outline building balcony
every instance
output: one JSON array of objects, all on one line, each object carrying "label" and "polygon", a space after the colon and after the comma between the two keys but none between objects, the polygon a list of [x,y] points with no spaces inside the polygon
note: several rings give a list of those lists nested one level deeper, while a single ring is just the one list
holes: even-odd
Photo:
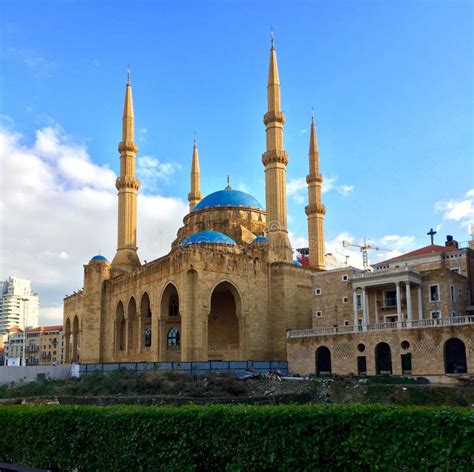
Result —
[{"label": "building balcony", "polygon": [[421,284],[421,277],[420,273],[412,269],[405,267],[399,267],[399,268],[379,270],[371,272],[362,272],[354,274],[350,279],[353,285],[353,288],[376,287],[381,287],[402,282],[407,283]]},{"label": "building balcony", "polygon": [[324,327],[312,329],[298,330],[287,331],[287,338],[297,338],[332,335],[347,334],[365,332],[395,330],[433,328],[439,328],[447,326],[452,326],[469,325],[474,324],[474,316],[458,316],[436,319],[428,319],[408,321],[369,324],[365,325],[351,326]]}]

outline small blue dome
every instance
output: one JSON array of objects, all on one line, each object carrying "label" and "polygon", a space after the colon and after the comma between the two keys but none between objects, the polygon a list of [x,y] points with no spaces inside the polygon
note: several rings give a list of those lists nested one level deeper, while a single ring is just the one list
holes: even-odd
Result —
[{"label": "small blue dome", "polygon": [[93,257],[90,259],[93,261],[107,261],[109,260],[105,257],[101,255],[97,255]]},{"label": "small blue dome", "polygon": [[267,237],[263,236],[257,236],[252,242],[252,244],[259,243],[269,243],[269,239]]},{"label": "small blue dome", "polygon": [[193,210],[194,211],[201,210],[207,208],[224,207],[228,206],[237,207],[241,206],[244,207],[249,207],[263,210],[262,205],[252,196],[242,191],[229,189],[225,189],[213,193],[207,196],[198,203]]},{"label": "small blue dome", "polygon": [[293,260],[292,264],[299,267],[303,267],[303,264],[297,260]]},{"label": "small blue dome", "polygon": [[182,246],[188,246],[194,244],[218,244],[236,245],[236,242],[231,238],[223,233],[214,231],[202,231],[191,235],[185,238],[181,243]]}]

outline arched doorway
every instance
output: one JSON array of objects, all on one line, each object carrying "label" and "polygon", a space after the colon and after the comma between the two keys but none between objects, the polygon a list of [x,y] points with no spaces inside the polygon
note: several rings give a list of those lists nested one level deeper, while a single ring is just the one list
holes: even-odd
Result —
[{"label": "arched doorway", "polygon": [[228,282],[222,282],[215,287],[211,296],[211,308],[208,320],[208,358],[211,360],[240,360],[241,356],[240,347],[240,335],[238,315],[241,305],[240,295],[234,286]]},{"label": "arched doorway", "polygon": [[126,323],[123,303],[120,301],[117,306],[116,311],[116,337],[115,335],[116,342],[115,349],[117,352],[121,352],[125,351],[126,345]]},{"label": "arched doorway", "polygon": [[141,335],[141,345],[147,350],[150,348],[152,340],[152,314],[150,306],[150,302],[148,294],[145,292],[142,297],[140,305]]},{"label": "arched doorway", "polygon": [[391,350],[390,346],[386,343],[382,342],[377,345],[375,349],[376,367],[376,375],[383,374],[392,374],[392,367]]},{"label": "arched doorway", "polygon": [[64,346],[64,363],[68,364],[71,360],[71,355],[70,351],[71,347],[71,323],[69,317],[66,321],[65,325]]},{"label": "arched doorway", "polygon": [[80,356],[80,337],[79,320],[77,316],[75,316],[73,321],[72,338],[72,362],[79,362]]},{"label": "arched doorway", "polygon": [[331,354],[329,349],[325,346],[322,346],[317,349],[315,355],[316,359],[316,375],[327,375],[331,374],[332,370],[331,361]]},{"label": "arched doorway", "polygon": [[464,342],[457,338],[452,338],[445,342],[444,351],[445,373],[467,373],[466,351]]},{"label": "arched doorway", "polygon": [[132,353],[137,352],[138,348],[138,320],[135,297],[131,297],[129,301],[127,313],[128,329],[128,336],[127,340],[128,342],[127,349],[127,353]]},{"label": "arched doorway", "polygon": [[160,310],[160,340],[161,346],[159,349],[161,359],[171,361],[181,361],[181,344],[180,340],[181,324],[180,299],[176,286],[170,282],[164,290],[161,301]]}]

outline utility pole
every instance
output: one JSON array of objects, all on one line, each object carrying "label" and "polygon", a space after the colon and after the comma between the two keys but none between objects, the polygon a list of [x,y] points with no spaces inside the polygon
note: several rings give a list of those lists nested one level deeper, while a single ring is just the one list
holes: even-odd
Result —
[{"label": "utility pole", "polygon": [[29,299],[25,297],[22,297],[21,299],[23,303],[23,342],[22,355],[22,359],[20,363],[20,365],[26,366],[26,303]]}]

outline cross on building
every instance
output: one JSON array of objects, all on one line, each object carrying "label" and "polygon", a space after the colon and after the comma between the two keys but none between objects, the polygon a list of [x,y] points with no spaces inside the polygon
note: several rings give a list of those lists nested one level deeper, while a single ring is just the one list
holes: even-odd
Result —
[{"label": "cross on building", "polygon": [[430,236],[431,240],[431,245],[434,245],[434,235],[437,234],[437,231],[434,231],[432,227],[429,232],[426,234]]}]

